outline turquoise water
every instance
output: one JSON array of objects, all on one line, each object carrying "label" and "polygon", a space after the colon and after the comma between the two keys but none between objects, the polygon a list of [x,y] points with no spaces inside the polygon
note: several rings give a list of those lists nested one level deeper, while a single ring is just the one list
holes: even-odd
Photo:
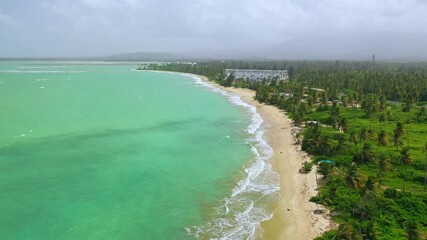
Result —
[{"label": "turquoise water", "polygon": [[137,66],[130,64],[117,65],[53,62],[0,62],[0,239],[178,239],[197,238],[192,229],[200,229],[215,217],[215,211],[232,193],[245,174],[243,166],[255,156],[247,139],[250,134],[246,130],[251,121],[252,113],[244,108],[230,104],[230,100],[197,84],[188,76],[160,73],[128,71]]}]

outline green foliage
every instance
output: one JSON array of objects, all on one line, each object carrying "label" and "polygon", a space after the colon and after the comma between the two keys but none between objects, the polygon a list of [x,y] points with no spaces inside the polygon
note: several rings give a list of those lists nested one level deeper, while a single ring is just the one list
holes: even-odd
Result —
[{"label": "green foliage", "polygon": [[313,167],[313,163],[312,162],[308,162],[306,161],[302,164],[302,168],[301,169],[303,173],[307,173],[311,172],[311,171]]},{"label": "green foliage", "polygon": [[388,142],[388,138],[386,133],[385,130],[381,130],[378,134],[378,142],[377,140],[378,146],[387,146]]},{"label": "green foliage", "polygon": [[390,160],[388,156],[382,156],[379,162],[379,176],[382,177],[385,173],[389,171],[391,167]]},{"label": "green foliage", "polygon": [[413,157],[408,147],[404,147],[401,151],[401,160],[404,165],[407,165],[411,163],[413,159]]},{"label": "green foliage", "polygon": [[[319,164],[319,172],[323,174],[319,195],[310,200],[328,207],[336,214],[336,219],[340,224],[339,228],[325,233],[320,239],[427,239],[427,118],[426,108],[427,96],[427,63],[383,63],[371,64],[367,62],[317,61],[266,61],[260,62],[218,61],[218,62],[155,64],[141,66],[142,69],[163,70],[193,73],[206,76],[210,79],[222,85],[248,88],[256,91],[255,99],[264,103],[274,105],[283,110],[299,125],[304,126],[302,145],[302,149],[313,155],[313,162],[324,159],[333,159],[337,165],[323,163]],[[278,66],[283,69],[288,69],[290,82],[278,82],[273,79],[258,82],[224,76],[223,69],[231,68],[272,69]],[[303,163],[303,171],[311,169],[310,163]],[[306,124],[313,120],[318,124]]]},{"label": "green foliage", "polygon": [[332,172],[333,166],[330,164],[326,163],[322,163],[318,166],[320,167],[319,172],[321,172],[325,180],[326,179],[327,179],[331,172]]},{"label": "green foliage", "polygon": [[351,187],[355,189],[358,189],[362,187],[364,182],[364,178],[358,171],[357,167],[353,166],[349,168],[347,175],[345,179],[346,183]]},{"label": "green foliage", "polygon": [[228,87],[232,86],[235,80],[234,74],[233,73],[229,75],[225,80],[222,85],[226,87]]}]

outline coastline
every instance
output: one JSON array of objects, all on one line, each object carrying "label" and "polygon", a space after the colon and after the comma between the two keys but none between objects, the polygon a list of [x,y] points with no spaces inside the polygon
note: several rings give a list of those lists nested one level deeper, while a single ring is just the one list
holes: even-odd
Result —
[{"label": "coastline", "polygon": [[[280,178],[280,188],[279,192],[281,197],[275,207],[276,209],[271,219],[261,223],[263,231],[263,239],[273,240],[277,239],[300,240],[314,239],[329,230],[334,228],[335,224],[330,219],[329,210],[322,206],[309,201],[311,197],[317,195],[316,165],[309,174],[303,174],[299,173],[302,163],[310,160],[310,156],[303,152],[299,144],[294,144],[293,127],[292,121],[277,107],[260,103],[254,99],[255,94],[254,90],[228,87],[224,87],[210,81],[205,76],[195,75],[204,81],[230,93],[237,95],[245,102],[255,107],[257,111],[261,116],[264,122],[262,124],[267,142],[273,149],[273,170],[279,174]],[[316,214],[314,210],[321,210],[322,214]]]},{"label": "coastline", "polygon": [[[310,173],[306,174],[299,173],[302,163],[310,160],[310,156],[302,150],[300,145],[295,143],[295,132],[297,129],[292,125],[292,120],[287,117],[283,111],[274,106],[263,104],[254,99],[255,91],[248,89],[228,87],[224,87],[214,82],[209,81],[207,77],[199,75],[187,73],[163,71],[151,71],[173,74],[180,74],[196,78],[212,86],[239,97],[243,102],[254,107],[262,119],[261,125],[263,129],[266,142],[272,148],[273,154],[271,158],[273,170],[279,175],[280,180],[279,201],[273,205],[275,210],[271,218],[265,221],[261,222],[262,239],[273,240],[279,239],[296,240],[302,240],[313,239],[334,228],[337,225],[331,221],[329,210],[322,206],[309,201],[311,197],[316,196],[317,192],[316,167],[315,165]],[[314,210],[320,210],[321,214],[316,214]]]},{"label": "coastline", "polygon": [[[273,168],[280,176],[281,197],[277,205],[273,218],[262,223],[262,227],[264,230],[264,239],[291,239],[300,240],[312,239],[331,229],[333,225],[329,217],[329,211],[322,206],[309,201],[311,197],[317,195],[316,170],[316,166],[313,166],[313,170],[307,174],[303,174],[299,173],[302,163],[311,159],[307,154],[300,150],[300,146],[294,144],[294,137],[292,134],[292,121],[280,110],[274,106],[262,104],[253,99],[255,95],[254,91],[247,89],[225,88],[224,89],[241,97],[242,100],[256,107],[258,112],[264,120],[263,125],[267,142],[273,148],[274,154],[273,156],[274,160]],[[315,214],[314,211],[318,209],[324,211],[324,214]]]}]

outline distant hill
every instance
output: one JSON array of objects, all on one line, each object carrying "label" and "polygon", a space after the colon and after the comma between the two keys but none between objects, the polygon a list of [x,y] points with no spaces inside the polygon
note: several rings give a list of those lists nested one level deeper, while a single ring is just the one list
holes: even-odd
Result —
[{"label": "distant hill", "polygon": [[188,57],[182,56],[176,54],[163,52],[133,52],[131,53],[115,54],[115,55],[96,57],[75,57],[71,58],[61,57],[39,58],[0,58],[0,61],[39,61],[37,60],[46,61],[120,61],[177,61],[181,61],[189,58]]},{"label": "distant hill", "polygon": [[301,36],[288,39],[279,43],[266,46],[256,46],[236,49],[218,50],[192,51],[184,54],[186,56],[190,56],[194,59],[200,58],[207,59],[221,59],[225,60],[234,59],[261,61],[268,59],[289,60],[360,60],[362,61],[371,60],[373,53],[378,61],[427,61],[427,33],[381,32],[365,31],[367,32],[352,32],[348,32],[326,33]]},{"label": "distant hill", "polygon": [[185,58],[185,57],[177,55],[172,53],[160,52],[131,52],[133,53],[128,53],[120,54],[109,56],[103,58],[104,61],[172,61],[181,60]]},{"label": "distant hill", "polygon": [[427,61],[427,33],[380,32],[338,32],[336,33],[324,33],[316,35],[309,35],[290,38],[280,43],[266,46],[252,46],[252,47],[213,49],[209,48],[183,52],[134,52],[98,57],[64,58],[4,58],[0,60],[47,60],[90,61],[195,61],[218,60],[236,60],[263,61],[268,59],[287,60],[360,60],[365,61],[370,60],[374,53],[378,61]]}]

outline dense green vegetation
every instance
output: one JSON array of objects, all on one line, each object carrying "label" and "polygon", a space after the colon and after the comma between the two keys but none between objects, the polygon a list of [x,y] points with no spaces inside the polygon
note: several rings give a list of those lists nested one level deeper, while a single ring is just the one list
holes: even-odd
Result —
[{"label": "dense green vegetation", "polygon": [[[320,192],[312,201],[320,203],[331,209],[336,222],[341,223],[338,228],[326,233],[317,239],[427,239],[427,112],[426,108],[427,96],[427,63],[385,63],[325,61],[321,62],[278,62],[236,62],[211,62],[192,64],[183,64],[177,63],[144,65],[141,69],[163,70],[194,73],[206,76],[222,85],[250,88],[256,91],[256,99],[261,102],[274,105],[287,112],[296,125],[304,126],[302,148],[313,156],[314,163],[324,159],[332,159],[336,164],[324,163],[319,164],[320,171],[323,175]],[[223,75],[224,68],[288,69],[290,81],[286,82],[269,79],[259,82],[254,82]],[[306,171],[312,168],[306,163],[302,168]]]}]

